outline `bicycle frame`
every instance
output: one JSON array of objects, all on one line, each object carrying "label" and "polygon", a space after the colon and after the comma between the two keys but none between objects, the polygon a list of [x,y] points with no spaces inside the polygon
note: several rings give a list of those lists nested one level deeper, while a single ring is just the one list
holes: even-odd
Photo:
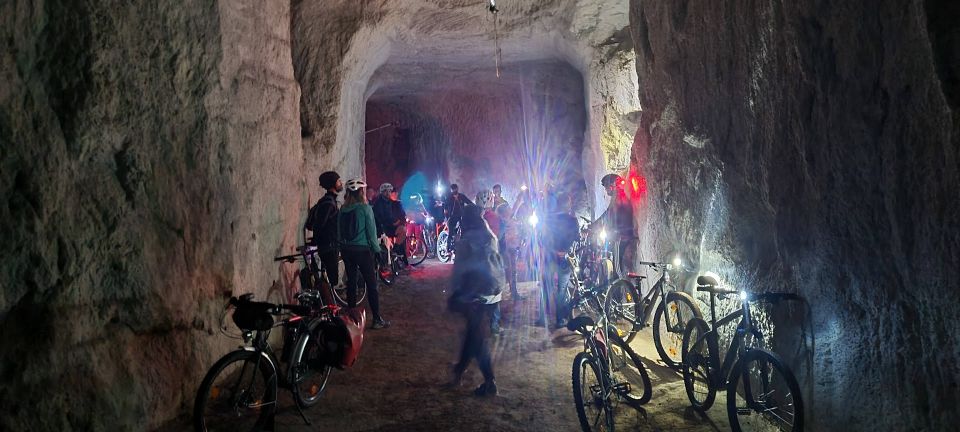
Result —
[{"label": "bicycle frame", "polygon": [[734,311],[718,320],[716,318],[716,294],[711,294],[711,313],[710,330],[697,340],[698,343],[705,338],[713,339],[706,341],[719,348],[719,335],[717,330],[741,317],[734,337],[731,341],[721,365],[718,350],[712,350],[709,362],[714,365],[720,364],[720,368],[714,368],[711,374],[709,384],[720,388],[724,388],[736,362],[743,350],[743,340],[747,331],[751,330],[762,337],[762,333],[752,325],[750,320],[749,305],[748,300],[742,300],[741,309]]}]

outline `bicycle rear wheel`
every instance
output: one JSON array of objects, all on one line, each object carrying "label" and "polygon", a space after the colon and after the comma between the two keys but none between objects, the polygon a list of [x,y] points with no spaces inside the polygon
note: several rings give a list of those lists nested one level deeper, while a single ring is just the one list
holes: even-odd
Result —
[{"label": "bicycle rear wheel", "polygon": [[[629,346],[627,342],[615,334],[611,334],[611,340],[615,349],[611,351],[611,371],[614,378],[614,389],[629,405],[637,407],[648,402],[652,395],[652,386],[649,375],[638,354]],[[626,382],[627,386],[623,386]]]},{"label": "bicycle rear wheel", "polygon": [[234,432],[260,430],[268,421],[276,408],[277,375],[271,364],[259,353],[253,351],[237,350],[225,355],[213,365],[201,383],[195,401],[193,419],[195,431],[225,431]]},{"label": "bicycle rear wheel", "polygon": [[580,352],[574,359],[572,371],[572,383],[575,403],[578,417],[582,428],[584,432],[599,431],[614,431],[614,420],[613,409],[610,398],[610,393],[597,365],[595,357],[585,352]]},{"label": "bicycle rear wheel", "polygon": [[702,411],[708,410],[715,402],[716,390],[712,384],[713,369],[711,365],[717,349],[715,339],[708,337],[709,326],[703,319],[695,318],[688,322],[684,333],[682,345],[682,371],[685,390],[693,408]]},{"label": "bicycle rear wheel", "polygon": [[732,431],[803,431],[803,405],[799,386],[793,374],[777,355],[766,350],[752,349],[745,352],[739,361],[739,367],[734,369],[736,373],[727,386],[727,409]]},{"label": "bicycle rear wheel", "polygon": [[331,366],[323,360],[323,351],[319,345],[316,333],[320,320],[315,320],[309,325],[309,330],[299,338],[291,360],[290,366],[294,397],[300,407],[305,408],[313,406],[319,401],[331,372]]},{"label": "bicycle rear wheel", "polygon": [[668,368],[679,370],[681,366],[682,356],[682,341],[684,331],[689,320],[693,318],[702,318],[702,314],[692,298],[688,294],[679,292],[669,292],[665,301],[661,301],[655,313],[652,324],[654,344],[661,358]]},{"label": "bicycle rear wheel", "polygon": [[[339,260],[338,264],[339,268],[340,282],[332,289],[336,302],[341,306],[348,306],[347,285],[347,281],[344,264],[343,260]],[[362,304],[366,296],[366,287],[364,279],[358,273],[357,290],[357,305]]]},{"label": "bicycle rear wheel", "polygon": [[617,328],[619,334],[628,342],[632,341],[641,326],[642,314],[642,304],[639,292],[635,286],[626,280],[619,280],[610,285],[606,292],[603,309],[609,322]]},{"label": "bicycle rear wheel", "polygon": [[408,262],[413,266],[417,266],[425,260],[427,256],[427,251],[426,242],[420,237],[424,234],[412,235],[407,237],[406,242]]}]

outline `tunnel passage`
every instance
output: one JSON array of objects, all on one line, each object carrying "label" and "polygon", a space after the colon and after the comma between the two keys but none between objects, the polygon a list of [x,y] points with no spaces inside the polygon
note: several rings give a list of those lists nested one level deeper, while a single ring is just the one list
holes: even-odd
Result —
[{"label": "tunnel passage", "polygon": [[457,183],[468,195],[500,182],[510,196],[524,184],[535,186],[544,185],[548,179],[564,190],[584,185],[582,159],[586,121],[582,76],[569,65],[558,61],[539,61],[506,65],[499,79],[487,65],[446,66],[441,64],[426,68],[413,63],[382,66],[371,79],[371,87],[375,89],[366,104],[364,158],[368,182],[374,186],[387,181],[401,186],[413,173],[422,173],[431,185]]}]

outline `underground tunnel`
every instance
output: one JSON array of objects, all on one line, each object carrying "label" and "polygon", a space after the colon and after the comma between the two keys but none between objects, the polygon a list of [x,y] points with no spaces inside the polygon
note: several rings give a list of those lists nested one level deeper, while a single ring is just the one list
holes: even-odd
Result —
[{"label": "underground tunnel", "polygon": [[[197,390],[212,365],[244,342],[225,336],[227,299],[251,292],[258,301],[292,304],[301,284],[299,264],[274,261],[305,243],[307,214],[324,194],[317,177],[333,169],[345,181],[363,177],[371,190],[388,181],[400,189],[420,178],[428,190],[456,183],[469,198],[499,182],[512,204],[525,186],[536,192],[554,186],[573,199],[576,215],[595,220],[610,203],[600,179],[611,172],[625,179],[638,247],[634,262],[684,260],[672,283],[708,314],[711,296],[697,289],[697,277],[708,273],[748,295],[788,293],[795,303],[756,310],[766,344],[795,375],[806,430],[953,430],[960,419],[960,341],[960,159],[960,8],[943,0],[876,1],[434,0],[225,1],[180,3],[16,0],[0,5],[4,49],[0,57],[0,192],[6,204],[0,207],[0,377],[0,430],[190,430]],[[276,430],[580,430],[571,383],[571,364],[583,345],[578,335],[562,328],[534,325],[539,284],[533,276],[521,282],[525,300],[503,299],[504,331],[490,338],[500,395],[488,399],[442,385],[459,352],[463,320],[446,309],[452,265],[429,258],[380,290],[389,329],[367,329],[356,365],[332,373],[306,425],[285,389],[278,390]],[[713,408],[697,415],[685,392],[682,373],[663,364],[645,327],[632,343],[653,380],[652,401],[616,421],[618,430],[731,430],[722,389]],[[719,312],[728,313],[741,305],[734,297],[721,302]],[[278,350],[284,339],[276,328],[269,340]],[[730,329],[719,334],[724,347],[735,335]],[[478,385],[479,372],[471,369],[466,380]]]}]

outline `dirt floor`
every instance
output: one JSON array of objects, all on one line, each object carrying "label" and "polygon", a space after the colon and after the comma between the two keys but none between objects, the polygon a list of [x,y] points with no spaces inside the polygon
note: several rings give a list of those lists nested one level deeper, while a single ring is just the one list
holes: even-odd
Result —
[{"label": "dirt floor", "polygon": [[[429,260],[400,277],[394,285],[384,289],[381,296],[383,316],[393,324],[385,330],[368,330],[359,362],[351,369],[332,373],[322,402],[306,412],[314,425],[308,427],[297,414],[289,395],[282,399],[275,430],[282,431],[580,431],[572,395],[571,370],[573,357],[583,348],[580,337],[564,329],[550,330],[532,325],[536,316],[535,282],[521,283],[521,290],[527,299],[519,302],[511,301],[508,294],[503,304],[503,331],[493,342],[499,396],[484,398],[473,397],[472,390],[483,380],[474,364],[466,374],[461,388],[449,389],[442,387],[450,378],[450,365],[457,360],[463,326],[463,319],[445,310],[449,276],[452,265]],[[643,358],[653,381],[654,395],[642,412],[623,405],[618,406],[618,430],[667,431],[703,431],[728,430],[723,393],[718,395],[718,402],[704,417],[689,407],[680,375],[662,366],[654,347],[649,329],[645,329],[631,344]]]}]

